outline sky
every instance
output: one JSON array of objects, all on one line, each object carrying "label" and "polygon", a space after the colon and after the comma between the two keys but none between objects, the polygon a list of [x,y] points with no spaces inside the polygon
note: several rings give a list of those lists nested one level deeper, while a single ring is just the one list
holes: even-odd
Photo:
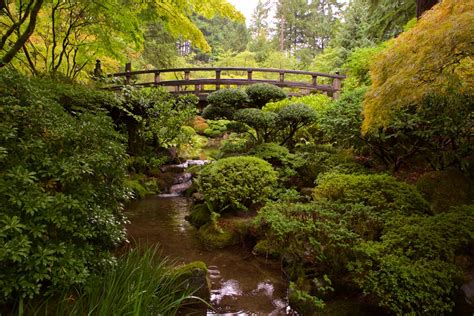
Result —
[{"label": "sky", "polygon": [[[226,0],[230,3],[237,9],[243,13],[246,18],[246,23],[248,26],[253,12],[258,3],[258,0]],[[339,2],[345,3],[349,2],[348,1],[348,0],[342,0]],[[274,13],[270,13],[271,16]],[[271,2],[274,3],[274,1]]]},{"label": "sky", "polygon": [[237,9],[242,12],[245,16],[247,25],[248,25],[251,18],[251,16],[258,2],[257,0],[228,0],[228,2],[232,4]]}]

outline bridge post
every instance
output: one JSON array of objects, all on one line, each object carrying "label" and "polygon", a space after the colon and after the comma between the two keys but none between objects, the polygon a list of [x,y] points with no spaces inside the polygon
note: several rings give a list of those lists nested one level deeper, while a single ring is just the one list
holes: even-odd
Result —
[{"label": "bridge post", "polygon": [[[216,69],[216,80],[219,81],[220,81],[221,77],[221,71],[220,69]],[[216,83],[216,90],[220,90],[220,83]]]},{"label": "bridge post", "polygon": [[154,82],[156,86],[161,80],[160,76],[160,72],[158,71],[154,73]]},{"label": "bridge post", "polygon": [[[334,99],[338,99],[340,93],[341,85],[341,80],[338,78],[334,78],[333,81],[333,90],[334,88],[333,97]],[[339,72],[336,72],[336,75],[339,75]]]},{"label": "bridge post", "polygon": [[312,75],[312,84],[313,86],[317,86],[317,75]]},{"label": "bridge post", "polygon": [[186,81],[190,80],[190,71],[185,71],[185,79]]},{"label": "bridge post", "polygon": [[252,70],[248,70],[247,72],[248,76],[248,81],[252,81]]},{"label": "bridge post", "polygon": [[282,84],[284,82],[285,78],[285,72],[280,72],[279,75],[279,80]]},{"label": "bridge post", "polygon": [[127,72],[126,76],[125,77],[125,84],[128,85],[130,84],[131,75],[130,73],[132,69],[131,62],[127,62],[129,63],[126,63],[125,68],[125,72]]}]

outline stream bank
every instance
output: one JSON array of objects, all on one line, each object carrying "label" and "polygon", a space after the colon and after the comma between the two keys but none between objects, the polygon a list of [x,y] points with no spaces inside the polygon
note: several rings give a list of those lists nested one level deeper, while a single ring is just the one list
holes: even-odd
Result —
[{"label": "stream bank", "polygon": [[287,301],[287,282],[283,279],[279,263],[267,262],[263,259],[256,258],[247,250],[240,246],[211,250],[203,248],[196,235],[196,229],[184,219],[189,213],[192,203],[191,199],[183,197],[166,197],[152,196],[141,200],[131,202],[128,206],[126,213],[131,222],[127,227],[131,239],[140,244],[154,245],[159,244],[163,254],[170,257],[180,263],[188,263],[194,261],[202,261],[207,264],[211,283],[211,303],[214,310],[203,311],[197,315],[250,315],[286,315],[290,312]]}]

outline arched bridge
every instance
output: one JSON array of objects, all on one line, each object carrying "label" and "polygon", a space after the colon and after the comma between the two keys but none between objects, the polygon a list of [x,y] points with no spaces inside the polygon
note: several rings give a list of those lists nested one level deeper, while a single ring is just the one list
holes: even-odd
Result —
[{"label": "arched bridge", "polygon": [[120,83],[108,88],[114,90],[119,89],[124,85],[131,85],[147,87],[152,86],[159,86],[166,87],[172,94],[180,94],[193,93],[199,96],[202,101],[206,100],[208,94],[224,87],[244,86],[259,83],[269,83],[284,88],[290,88],[289,95],[305,95],[315,91],[324,93],[332,97],[337,98],[341,87],[341,81],[346,77],[338,73],[334,74],[294,70],[259,68],[219,67],[160,69],[132,71],[130,64],[126,64],[126,72],[115,73],[107,76],[115,79]]}]

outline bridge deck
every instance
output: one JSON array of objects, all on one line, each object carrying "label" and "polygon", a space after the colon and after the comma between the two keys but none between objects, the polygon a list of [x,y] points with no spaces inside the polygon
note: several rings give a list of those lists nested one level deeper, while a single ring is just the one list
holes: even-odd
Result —
[{"label": "bridge deck", "polygon": [[[292,90],[290,95],[295,95],[308,94],[315,90],[336,98],[338,96],[341,86],[341,81],[345,76],[338,74],[328,74],[324,73],[295,70],[276,69],[266,68],[248,68],[228,67],[212,68],[208,67],[196,68],[184,68],[147,70],[131,71],[131,63],[126,64],[126,71],[108,75],[108,77],[123,80],[123,84],[109,86],[108,89],[120,89],[123,85],[150,86],[160,86],[167,87],[171,93],[178,94],[194,93],[200,97],[200,99],[205,99],[208,94],[220,89],[221,87],[242,86],[258,83],[269,83],[284,88],[288,88]],[[270,73],[277,74],[278,80],[270,79],[254,78],[254,73]],[[246,78],[222,78],[222,72],[233,73],[247,73]],[[214,72],[215,76],[211,78],[196,78],[197,72]],[[175,80],[164,80],[161,75],[166,73],[175,73]],[[290,81],[285,78],[286,74],[303,79],[296,81]],[[320,84],[317,78],[325,78],[332,84]],[[153,74],[153,80],[143,80],[140,76]],[[303,81],[305,77],[310,80]]]}]

